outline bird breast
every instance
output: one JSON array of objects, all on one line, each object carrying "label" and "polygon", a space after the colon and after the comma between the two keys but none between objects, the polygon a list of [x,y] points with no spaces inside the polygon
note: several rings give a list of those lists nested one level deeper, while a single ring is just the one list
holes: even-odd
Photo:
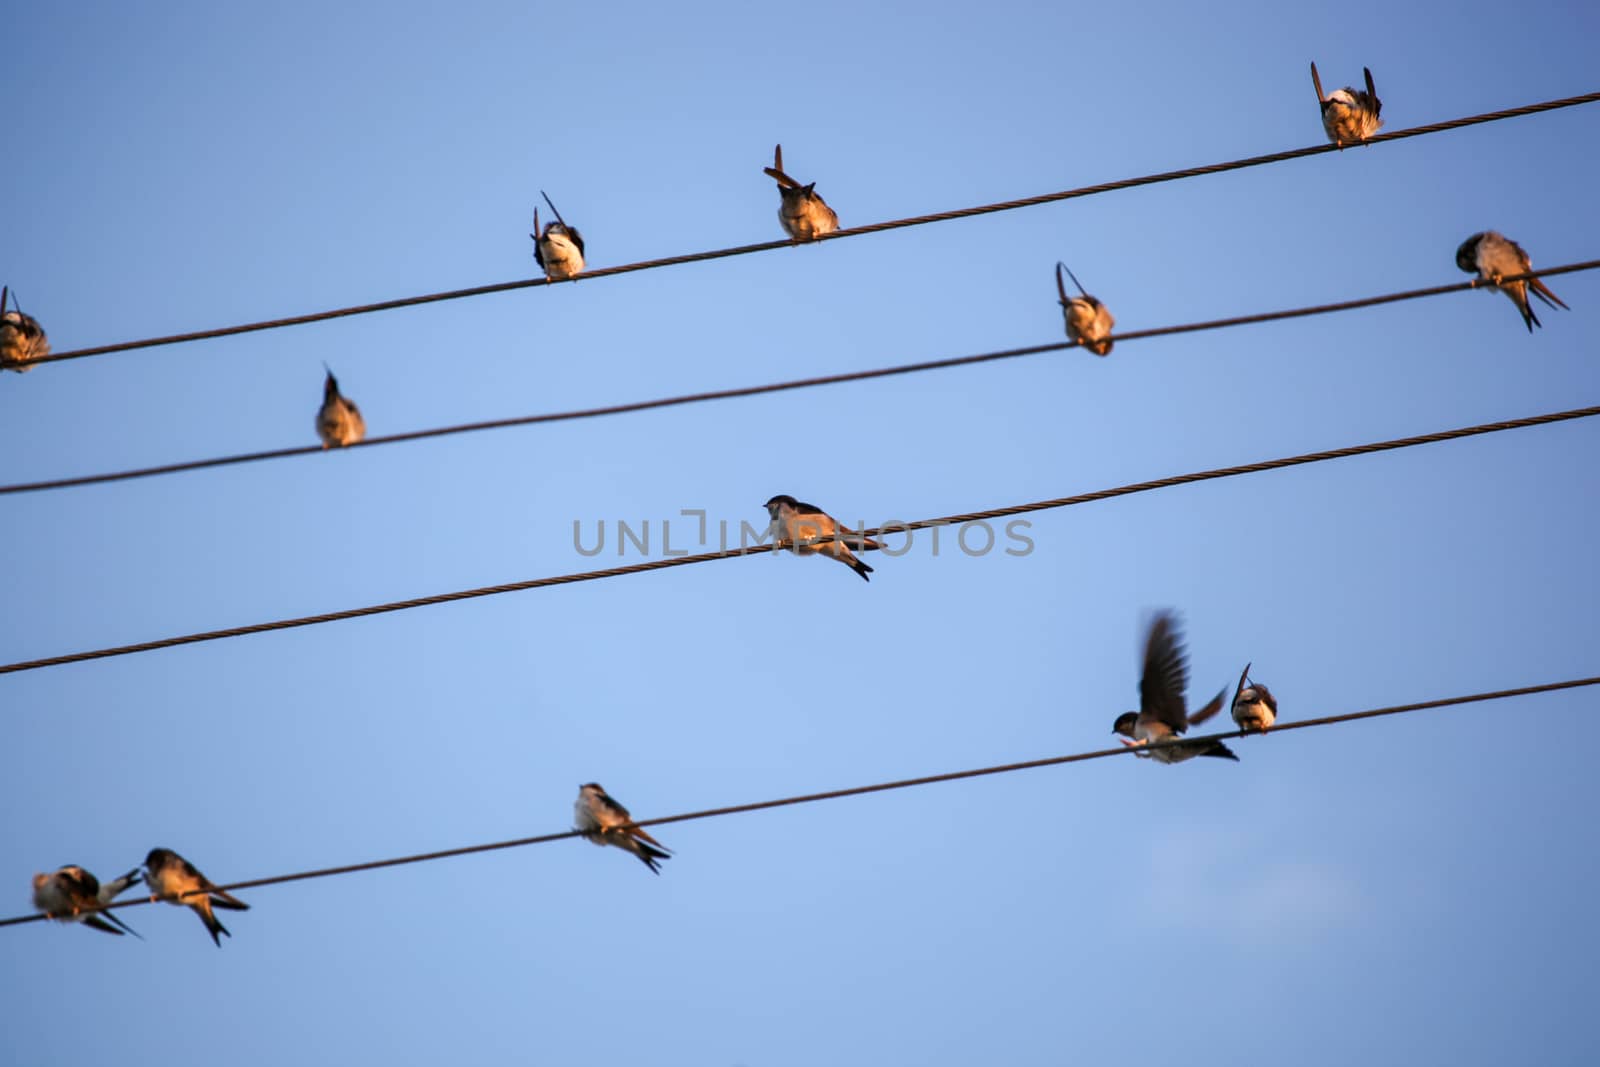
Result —
[{"label": "bird breast", "polygon": [[1097,342],[1108,336],[1114,325],[1114,319],[1104,306],[1080,297],[1071,299],[1065,309],[1066,332],[1070,340],[1085,344]]},{"label": "bird breast", "polygon": [[782,200],[778,214],[781,225],[790,236],[798,240],[811,240],[821,235],[833,232],[838,228],[837,215],[820,198],[801,189],[792,190],[786,189],[782,191]]},{"label": "bird breast", "polygon": [[552,280],[561,280],[580,273],[584,266],[583,255],[565,233],[551,231],[546,233],[540,242],[546,275]]}]

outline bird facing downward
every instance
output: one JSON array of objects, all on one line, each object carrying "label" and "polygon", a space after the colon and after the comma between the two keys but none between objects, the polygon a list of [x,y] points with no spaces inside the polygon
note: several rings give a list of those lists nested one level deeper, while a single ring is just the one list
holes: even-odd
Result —
[{"label": "bird facing downward", "polygon": [[1246,732],[1267,732],[1275,722],[1277,711],[1277,701],[1265,685],[1248,681],[1251,664],[1247,664],[1240,677],[1231,708],[1231,714],[1235,723]]},{"label": "bird facing downward", "polygon": [[548,223],[541,233],[537,205],[535,209],[534,232],[529,235],[535,242],[534,256],[550,281],[559,281],[574,277],[583,271],[585,264],[583,238],[577,229],[566,224],[550,199],[541,189],[541,195],[556,217],[556,221]]},{"label": "bird facing downward", "polygon": [[[1070,340],[1080,344],[1097,355],[1104,357],[1112,350],[1114,342],[1108,338],[1116,322],[1107,308],[1097,299],[1086,292],[1071,271],[1058,261],[1056,275],[1059,297],[1065,320],[1066,334]],[[1063,270],[1071,277],[1081,296],[1069,298],[1062,277]]]},{"label": "bird facing downward", "polygon": [[1328,140],[1341,148],[1348,144],[1360,143],[1377,133],[1383,124],[1380,118],[1381,102],[1377,95],[1370,70],[1363,67],[1366,89],[1362,91],[1348,86],[1329,94],[1324,94],[1316,66],[1313,61],[1311,71],[1321,110],[1322,121]]},{"label": "bird facing downward", "polygon": [[145,880],[152,892],[151,901],[165,900],[174,905],[188,907],[195,911],[216,945],[220,948],[220,935],[232,935],[213,914],[213,906],[234,910],[248,910],[249,906],[226,892],[219,889],[183,857],[168,849],[156,848],[150,851],[145,860]]},{"label": "bird facing downward", "polygon": [[[797,554],[826,554],[849,566],[866,581],[870,581],[869,575],[874,569],[857,558],[850,549],[865,551],[882,549],[882,544],[846,528],[816,506],[801,502],[788,495],[776,495],[764,504],[772,521],[771,528],[776,538],[788,542],[788,549]],[[821,538],[838,538],[817,543]]]},{"label": "bird facing downward", "polygon": [[763,169],[763,173],[773,178],[777,183],[781,199],[778,217],[785,232],[795,241],[809,241],[837,230],[839,226],[837,214],[815,191],[815,182],[803,186],[783,170],[781,143],[775,146],[774,165]]},{"label": "bird facing downward", "polygon": [[52,874],[34,874],[32,881],[34,906],[51,918],[64,922],[79,922],[94,929],[120,936],[125,932],[141,936],[113,913],[100,910],[122,892],[139,881],[139,872],[134,870],[102,886],[92,873],[77,865],[65,865]]},{"label": "bird facing downward", "polygon": [[632,852],[654,873],[660,874],[660,861],[670,857],[670,852],[642,828],[630,825],[632,821],[629,811],[615,800],[597,782],[581,785],[574,807],[576,828],[597,846],[611,845]]},{"label": "bird facing downward", "polygon": [[324,364],[326,372],[324,391],[324,400],[316,416],[315,425],[324,450],[333,447],[344,447],[363,440],[366,428],[363,417],[354,402],[340,394],[337,380],[331,370]]},{"label": "bird facing downward", "polygon": [[21,373],[31,369],[28,363],[49,355],[49,346],[47,336],[37,320],[15,308],[8,310],[6,306],[8,289],[0,291],[0,369],[8,369]]},{"label": "bird facing downward", "polygon": [[[1171,612],[1157,613],[1150,626],[1146,641],[1140,687],[1141,709],[1137,712],[1126,712],[1115,720],[1113,731],[1133,740],[1123,742],[1131,747],[1177,739],[1190,727],[1202,724],[1218,712],[1225,697],[1225,688],[1205,706],[1190,716],[1186,709],[1188,666],[1177,621]],[[1197,756],[1209,756],[1237,760],[1236,756],[1220,741],[1197,741],[1154,748],[1146,754],[1162,763],[1178,763]]]},{"label": "bird facing downward", "polygon": [[1530,334],[1535,326],[1542,326],[1530,305],[1528,295],[1529,289],[1549,307],[1568,307],[1538,278],[1501,283],[1504,277],[1527,273],[1532,269],[1530,257],[1518,244],[1494,230],[1473,234],[1457,249],[1456,262],[1461,270],[1478,275],[1478,280],[1491,289],[1498,288],[1516,305]]}]

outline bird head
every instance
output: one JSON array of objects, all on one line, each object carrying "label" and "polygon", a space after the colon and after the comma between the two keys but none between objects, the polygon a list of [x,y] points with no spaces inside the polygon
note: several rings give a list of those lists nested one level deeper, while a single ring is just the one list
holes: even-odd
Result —
[{"label": "bird head", "polygon": [[776,519],[784,506],[794,508],[799,504],[795,497],[787,495],[776,495],[766,502],[765,507],[771,518]]}]

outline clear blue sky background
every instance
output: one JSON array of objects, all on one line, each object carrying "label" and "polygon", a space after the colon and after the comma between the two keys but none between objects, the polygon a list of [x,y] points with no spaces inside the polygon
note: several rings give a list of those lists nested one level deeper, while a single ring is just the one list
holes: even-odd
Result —
[{"label": "clear blue sky background", "polygon": [[[1121,759],[662,828],[676,854],[658,879],[627,855],[575,841],[254,891],[219,952],[191,915],[165,906],[124,911],[146,943],[48,923],[0,930],[4,1060],[18,1064],[476,1062],[698,1065],[1171,1063],[1581,1063],[1594,1052],[1581,1020],[1594,987],[1595,777],[1581,746],[1598,698],[1577,692],[1239,742],[1240,763],[1165,767]],[[828,561],[756,557],[0,678],[6,915],[27,912],[29,875],[75,861],[109,877],[167,845],[220,882],[567,829],[577,784],[599,779],[639,817],[1102,747],[1115,713],[1135,704],[1139,629],[1154,607],[1185,613],[1200,700],[1254,662],[1291,719],[1595,673],[1597,423],[1583,421],[1036,514],[1025,559],[916,546],[865,583]],[[6,230],[0,273],[64,349],[531,276],[529,223],[541,187],[584,232],[595,267],[779,237],[767,164],[775,140],[851,226],[1321,142],[1308,61],[1335,87],[1373,68],[1391,129],[1599,89],[1594,5],[776,5],[9,5],[5,12]],[[0,573],[7,661],[614,564],[573,551],[573,522],[660,521],[693,507],[736,525],[781,491],[871,523],[1013,504],[1193,470],[1595,403],[1600,397],[1600,276],[1551,279],[1570,306],[1530,337],[1505,297],[1471,293],[1340,315],[820,390],[0,499],[11,561]],[[1286,164],[823,245],[50,366],[0,380],[0,451],[6,483],[310,442],[326,359],[378,434],[1049,342],[1062,335],[1051,271],[1064,258],[1128,330],[1452,282],[1461,239],[1498,227],[1546,266],[1599,256],[1600,105]]]}]

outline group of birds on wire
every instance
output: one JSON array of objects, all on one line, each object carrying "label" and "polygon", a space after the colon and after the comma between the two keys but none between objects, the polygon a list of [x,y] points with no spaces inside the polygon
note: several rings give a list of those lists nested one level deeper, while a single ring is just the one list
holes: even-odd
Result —
[{"label": "group of birds on wire", "polygon": [[[104,906],[142,880],[151,891],[150,899],[193,909],[216,944],[231,934],[214,914],[214,909],[248,910],[248,905],[220,889],[182,856],[164,847],[149,851],[143,866],[103,884],[85,868],[74,864],[33,876],[33,903],[46,917],[115,934],[139,934]],[[1238,760],[1222,740],[1182,741],[1183,734],[1218,714],[1226,698],[1226,687],[1193,714],[1187,710],[1188,664],[1176,616],[1165,610],[1154,616],[1147,629],[1140,683],[1140,709],[1118,715],[1112,729],[1138,755],[1171,765],[1201,756]],[[846,528],[817,506],[778,494],[765,503],[775,533],[797,554],[826,554],[850,567],[865,581],[873,570],[852,552],[881,549],[883,544]],[[1456,264],[1489,289],[1502,289],[1517,307],[1530,333],[1540,323],[1528,300],[1529,289],[1548,306],[1568,307],[1538,278],[1501,283],[1504,278],[1531,272],[1530,256],[1516,243],[1493,230],[1471,235],[1456,251]],[[632,820],[631,813],[596,782],[581,785],[574,806],[575,828],[595,845],[624,848],[656,874],[672,852]],[[1314,61],[1310,68],[1327,138],[1339,148],[1364,142],[1382,128],[1381,105],[1370,70],[1364,67],[1365,89],[1346,87],[1325,95]],[[778,220],[793,242],[813,241],[840,228],[837,215],[810,183],[802,184],[785,172],[780,143],[764,173],[776,181],[780,197]],[[1068,339],[1101,357],[1110,354],[1115,320],[1103,302],[1086,292],[1066,264],[1057,262],[1056,281]],[[534,258],[551,282],[577,278],[585,268],[583,238],[541,190],[555,220],[540,228],[537,206],[534,217]],[[50,352],[45,331],[33,317],[6,305],[9,290],[0,289],[0,369],[23,371]],[[365,437],[365,421],[356,404],[341,394],[335,374],[325,365],[324,399],[314,422],[324,449],[357,443]],[[1277,701],[1265,685],[1251,681],[1249,663],[1239,677],[1230,709],[1241,733],[1266,733],[1277,719]],[[1071,278],[1080,295],[1068,296],[1062,273]]]},{"label": "group of birds on wire", "polygon": [[[149,900],[193,909],[217,947],[231,933],[215,915],[215,908],[245,911],[250,906],[219,887],[182,856],[168,848],[154,848],[141,866],[103,884],[82,865],[68,864],[51,873],[37,873],[32,878],[33,905],[49,919],[78,924],[113,935],[140,934],[105,906],[142,881],[151,890]],[[1141,708],[1118,715],[1112,729],[1140,757],[1171,765],[1201,756],[1239,760],[1221,739],[1182,740],[1189,727],[1200,726],[1219,712],[1227,696],[1225,687],[1203,707],[1191,713],[1187,707],[1189,667],[1178,620],[1171,610],[1153,616],[1147,629],[1139,688]],[[656,875],[673,852],[632,819],[631,813],[597,782],[581,784],[574,806],[574,828],[593,844],[627,850]],[[1239,676],[1231,706],[1232,717],[1242,734],[1267,733],[1279,717],[1277,700],[1266,686],[1249,678],[1253,664],[1247,664]]]},{"label": "group of birds on wire", "polygon": [[[1457,266],[1487,288],[1503,291],[1517,308],[1529,332],[1541,324],[1529,301],[1529,291],[1549,307],[1568,307],[1539,277],[1503,282],[1504,278],[1530,273],[1532,259],[1518,243],[1493,230],[1474,233],[1456,249]],[[1315,62],[1311,63],[1311,74],[1327,139],[1340,148],[1365,142],[1381,129],[1381,105],[1370,69],[1363,68],[1365,88],[1345,87],[1325,94]],[[777,217],[785,233],[796,243],[814,241],[839,229],[838,213],[816,191],[816,182],[802,184],[784,170],[781,143],[775,147],[773,165],[762,170],[775,181],[781,198]],[[1115,318],[1103,302],[1086,291],[1068,266],[1058,261],[1054,275],[1068,339],[1101,357],[1110,355]],[[585,245],[579,229],[567,223],[546,193],[540,192],[555,218],[541,228],[537,205],[534,214],[534,258],[550,282],[576,279],[585,269]],[[0,370],[27,371],[31,363],[49,356],[48,336],[38,321],[17,307],[7,308],[8,290],[0,290]],[[315,429],[324,449],[346,447],[364,440],[367,425],[357,405],[340,391],[336,377],[325,365],[324,400],[315,417]],[[1063,275],[1070,278],[1079,295],[1069,295]]]}]

